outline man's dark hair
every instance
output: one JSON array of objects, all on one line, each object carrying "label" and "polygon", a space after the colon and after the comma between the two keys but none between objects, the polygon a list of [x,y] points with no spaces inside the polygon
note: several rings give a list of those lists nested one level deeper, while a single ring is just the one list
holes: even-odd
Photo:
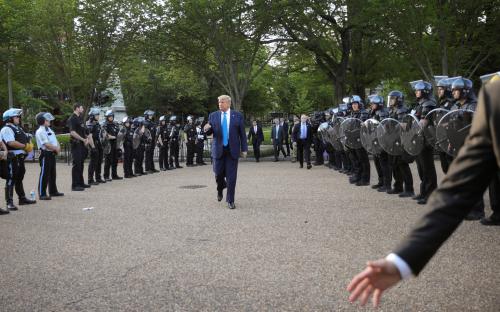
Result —
[{"label": "man's dark hair", "polygon": [[84,106],[83,105],[79,103],[74,103],[73,106],[73,111],[80,107]]}]

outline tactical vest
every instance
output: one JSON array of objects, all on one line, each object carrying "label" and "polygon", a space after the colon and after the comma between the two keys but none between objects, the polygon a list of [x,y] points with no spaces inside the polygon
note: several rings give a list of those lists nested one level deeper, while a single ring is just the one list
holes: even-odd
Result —
[{"label": "tactical vest", "polygon": [[[28,138],[25,133],[22,129],[21,127],[12,125],[11,124],[7,124],[6,127],[8,127],[13,130],[14,134],[15,140],[16,141],[22,144],[24,144],[28,143]],[[21,149],[16,149],[8,146],[4,139],[4,144],[6,145],[8,150],[12,151],[17,150],[23,150]]]}]

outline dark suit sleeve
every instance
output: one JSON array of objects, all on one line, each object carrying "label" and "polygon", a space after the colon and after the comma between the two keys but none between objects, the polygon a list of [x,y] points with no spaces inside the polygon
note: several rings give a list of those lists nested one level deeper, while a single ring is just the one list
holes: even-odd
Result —
[{"label": "dark suit sleeve", "polygon": [[246,134],[245,129],[243,117],[240,113],[239,115],[240,117],[239,130],[240,134],[241,152],[247,152],[248,150],[248,146],[246,138]]},{"label": "dark suit sleeve", "polygon": [[252,132],[252,128],[249,128],[249,131],[247,137],[248,140],[251,140],[253,131]]},{"label": "dark suit sleeve", "polygon": [[454,162],[450,166],[449,171],[441,185],[432,195],[429,200],[428,206],[431,210],[422,219],[406,240],[394,252],[405,260],[412,270],[413,274],[418,275],[427,263],[460,224],[476,203],[480,200],[492,178],[499,171],[495,155],[500,162],[498,140],[500,113],[500,83],[496,85],[496,93],[493,99],[483,88],[480,93],[478,109],[474,117],[471,129],[465,143]]},{"label": "dark suit sleeve", "polygon": [[259,142],[265,141],[264,140],[264,136],[263,132],[262,127],[258,126],[257,130],[258,132],[258,133],[257,137],[259,138]]}]

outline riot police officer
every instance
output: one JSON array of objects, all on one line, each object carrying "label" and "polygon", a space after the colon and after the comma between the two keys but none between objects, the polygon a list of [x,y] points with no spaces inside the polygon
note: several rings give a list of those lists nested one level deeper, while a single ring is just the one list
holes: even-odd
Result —
[{"label": "riot police officer", "polygon": [[[439,80],[436,86],[437,88],[438,104],[438,108],[449,110],[453,108],[455,100],[453,98],[451,90],[451,83],[449,78],[444,78]],[[447,173],[449,166],[453,159],[450,155],[443,151],[439,151],[439,155],[440,159],[441,167],[444,173]]]},{"label": "riot police officer", "polygon": [[196,121],[196,164],[199,165],[206,165],[206,164],[203,159],[203,154],[205,141],[207,137],[203,129],[203,123],[204,119],[203,117],[199,117]]},{"label": "riot police officer", "polygon": [[179,163],[180,136],[180,127],[177,123],[177,116],[174,115],[170,117],[169,122],[168,129],[170,141],[170,146],[169,165],[171,169],[183,168]]},{"label": "riot police officer", "polygon": [[[404,151],[401,156],[388,155],[388,163],[394,179],[394,183],[392,188],[385,191],[389,194],[399,194],[399,197],[410,197],[414,195],[413,178],[409,164],[414,161],[414,158]],[[389,100],[389,117],[398,121],[402,122],[405,116],[409,113],[409,109],[404,104],[404,97],[401,91],[394,90],[390,92],[388,96]]]},{"label": "riot police officer", "polygon": [[[418,204],[425,204],[429,196],[437,188],[437,178],[432,147],[425,143],[421,153],[416,158],[417,168],[419,176],[421,180],[420,189],[420,194],[414,197]],[[432,97],[432,86],[429,82],[423,81],[418,81],[413,87],[417,101],[417,104],[414,115],[420,122],[422,127],[426,126],[428,121],[425,118],[430,111],[436,108],[436,102]]]},{"label": "riot police officer", "polygon": [[[367,151],[361,147],[359,148],[353,149],[351,155],[353,156],[353,160],[356,165],[354,175],[349,179],[350,183],[360,186],[369,185],[370,181],[370,165]],[[352,95],[351,102],[352,112],[350,117],[359,119],[363,121],[367,120],[369,116],[369,112],[363,108],[363,103],[360,97],[356,95]]]},{"label": "riot police officer", "polygon": [[31,137],[25,133],[21,126],[22,109],[12,108],[4,112],[3,117],[3,121],[7,124],[0,130],[0,135],[2,140],[13,157],[8,158],[7,162],[8,168],[8,172],[5,190],[5,197],[8,210],[18,210],[13,201],[14,188],[19,198],[19,205],[33,204],[37,202],[27,198],[24,190],[23,181],[26,170],[25,169],[25,155],[32,150],[33,146],[30,141]]},{"label": "riot police officer", "polygon": [[132,129],[132,125],[133,119],[130,117],[124,117],[122,122],[125,129],[125,134],[123,140],[123,162],[124,178],[131,178],[135,177],[133,170],[133,140],[134,130]]},{"label": "riot police officer", "polygon": [[160,125],[159,128],[158,142],[159,148],[159,162],[160,170],[164,171],[171,170],[169,163],[169,152],[170,134],[167,123],[167,117],[164,115],[159,118]]},{"label": "riot police officer", "polygon": [[[352,169],[351,163],[348,155],[346,151],[348,149],[345,147],[337,151],[336,149],[335,153],[336,161],[338,165],[340,173],[344,173],[349,175],[351,173]],[[344,103],[339,104],[339,105],[337,113],[335,115],[336,117],[340,117],[344,118],[347,117],[348,113],[347,114],[348,108],[348,104]],[[350,98],[347,98],[348,102],[350,102]]]},{"label": "riot police officer", "polygon": [[140,142],[134,148],[134,169],[135,175],[139,176],[147,174],[144,170],[143,166],[144,158],[145,144],[145,140],[143,139],[145,130],[144,123],[144,117],[138,117],[133,120],[133,129],[134,133],[133,136],[133,140]]},{"label": "riot police officer", "polygon": [[[328,162],[327,166],[331,169],[333,169],[336,167],[335,158],[335,152],[334,148],[332,144],[323,139],[323,143],[325,147],[325,151],[327,152],[328,156]],[[329,109],[324,112],[325,117],[325,121],[329,124],[331,124],[331,122],[333,114],[333,109]]]},{"label": "riot police officer", "polygon": [[149,131],[151,135],[151,142],[146,142],[145,151],[145,168],[146,172],[151,173],[155,173],[160,171],[155,169],[154,160],[154,155],[155,145],[157,133],[156,134],[157,126],[154,120],[154,116],[155,112],[151,110],[146,110],[144,113],[144,125]]},{"label": "riot police officer", "polygon": [[[378,183],[372,186],[373,189],[377,189],[382,192],[390,190],[391,188],[392,173],[389,164],[389,156],[386,151],[382,151],[379,155],[373,155],[374,164],[378,175]],[[378,121],[381,121],[389,117],[389,112],[384,105],[384,101],[382,97],[378,95],[369,95],[370,113],[370,117]]]},{"label": "riot police officer", "polygon": [[[316,166],[324,164],[324,159],[323,154],[325,150],[323,143],[319,135],[318,131],[319,125],[325,121],[325,119],[324,112],[314,112],[313,114],[311,132],[312,130],[312,137],[316,159],[313,165]],[[283,152],[284,154],[284,150],[283,148]]]},{"label": "riot police officer", "polygon": [[90,143],[91,149],[90,156],[90,160],[88,168],[88,183],[91,185],[96,185],[100,183],[105,183],[101,176],[102,163],[103,157],[103,147],[101,141],[101,126],[99,123],[100,108],[94,107],[89,110],[88,117],[86,124],[87,131],[89,132],[89,138],[91,137]]},{"label": "riot police officer", "polygon": [[196,146],[196,128],[194,124],[193,115],[192,117],[191,115],[187,117],[187,123],[184,127],[185,138],[186,142],[186,165],[187,167],[191,167],[195,166],[193,162]]},{"label": "riot police officer", "polygon": [[[112,110],[107,110],[105,114],[106,119],[104,125],[105,130],[106,130],[110,146],[110,150],[108,154],[105,155],[104,175],[104,179],[108,182],[114,180],[120,180],[123,178],[118,176],[117,171],[118,158],[117,149],[117,137],[119,129],[118,124],[114,122],[114,114]],[[111,180],[110,177],[110,168],[111,170]]]}]

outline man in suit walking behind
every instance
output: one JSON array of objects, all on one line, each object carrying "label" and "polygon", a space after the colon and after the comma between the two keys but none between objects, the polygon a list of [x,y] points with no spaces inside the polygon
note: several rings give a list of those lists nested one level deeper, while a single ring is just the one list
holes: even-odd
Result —
[{"label": "man in suit walking behind", "polygon": [[243,117],[241,113],[230,109],[231,103],[231,98],[225,94],[218,97],[219,111],[213,112],[209,115],[208,123],[204,126],[205,135],[213,135],[211,154],[213,161],[213,168],[217,184],[217,197],[218,201],[222,201],[223,197],[223,189],[227,187],[226,200],[229,209],[235,209],[234,197],[237,177],[238,160],[240,156],[246,157],[248,149]]},{"label": "man in suit walking behind", "polygon": [[312,141],[312,137],[311,126],[308,122],[308,116],[304,114],[301,117],[301,122],[294,125],[292,133],[292,138],[294,142],[297,142],[297,159],[300,164],[300,168],[303,168],[304,159],[307,164],[307,169],[311,169],[310,154],[310,149]]},{"label": "man in suit walking behind", "polygon": [[277,117],[275,120],[274,118],[274,124],[272,128],[271,135],[274,150],[275,162],[279,161],[279,155],[280,151],[282,152],[284,157],[286,157],[286,155],[285,151],[283,147],[283,143],[285,138],[284,128],[280,125],[279,120]]},{"label": "man in suit walking behind", "polygon": [[256,120],[254,120],[248,134],[248,140],[250,140],[252,144],[253,148],[254,155],[256,162],[259,162],[260,156],[260,146],[263,141],[264,141],[264,137],[262,127],[258,125]]}]

